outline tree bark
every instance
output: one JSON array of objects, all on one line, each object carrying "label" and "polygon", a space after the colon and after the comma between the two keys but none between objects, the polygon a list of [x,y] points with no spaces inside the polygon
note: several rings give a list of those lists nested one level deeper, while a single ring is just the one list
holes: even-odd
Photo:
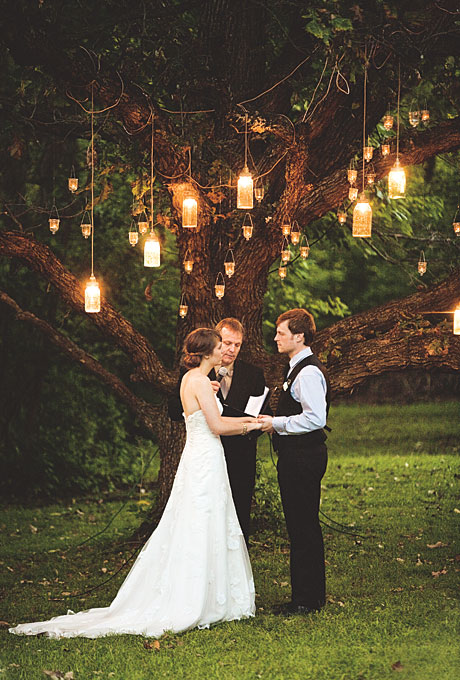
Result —
[{"label": "tree bark", "polygon": [[[98,108],[114,105],[115,124],[107,135],[130,147],[135,139],[140,157],[150,146],[150,114],[155,112],[155,169],[170,194],[172,215],[180,225],[182,195],[186,186],[192,187],[200,204],[200,229],[182,230],[172,222],[181,263],[188,250],[196,262],[190,276],[181,269],[181,289],[190,308],[187,318],[178,322],[177,351],[186,333],[199,325],[211,325],[228,315],[240,318],[246,330],[245,357],[264,367],[270,386],[280,382],[282,359],[264,352],[261,325],[268,271],[279,255],[283,238],[280,228],[283,221],[297,219],[303,227],[341,204],[347,194],[346,165],[362,144],[362,76],[346,95],[336,87],[330,70],[305,116],[295,124],[283,114],[291,112],[293,85],[285,75],[321,45],[305,30],[304,3],[287,3],[285,46],[273,60],[274,72],[268,67],[266,26],[272,15],[264,3],[247,4],[242,0],[207,0],[197,20],[197,30],[188,47],[199,56],[182,84],[192,89],[186,101],[212,109],[207,118],[199,118],[197,140],[209,139],[210,158],[223,157],[222,166],[236,168],[243,158],[242,118],[247,106],[253,135],[260,132],[255,162],[259,172],[270,172],[269,200],[274,212],[260,208],[252,239],[246,242],[240,233],[243,214],[224,198],[223,219],[216,219],[216,206],[209,194],[202,159],[194,165],[194,181],[186,176],[188,161],[187,146],[178,137],[174,119],[155,102],[155,84],[148,93],[136,82],[136,59],[130,60],[131,46],[119,55],[124,73],[115,65],[99,69],[93,56],[74,35],[69,46],[61,29],[60,15],[47,3],[14,3],[5,12],[11,28],[4,33],[12,58],[23,67],[42,68],[63,95],[75,89],[83,96],[94,90]],[[372,375],[407,367],[434,367],[459,370],[459,338],[453,337],[446,323],[435,323],[438,318],[428,312],[451,311],[460,297],[458,271],[432,289],[340,321],[317,335],[314,348],[329,368],[334,391],[342,395]],[[394,77],[385,82],[385,72],[374,64],[389,59],[396,65],[401,32],[411,32],[409,55],[417,65],[423,52],[426,64],[434,53],[440,62],[453,48],[456,13],[447,10],[455,2],[446,0],[442,8],[432,3],[413,15],[404,10],[415,30],[401,25],[399,19],[383,6],[375,30],[375,48],[369,56],[368,125],[375,127],[395,89]],[[7,295],[2,301],[13,308],[18,318],[39,327],[46,337],[111,387],[152,433],[157,432],[161,449],[160,508],[166,502],[184,439],[184,426],[168,420],[164,404],[160,411],[137,399],[125,385],[48,324],[20,308]],[[132,380],[149,382],[164,396],[175,388],[176,372],[166,370],[148,341],[103,298],[101,313],[87,316],[104,337],[119,347],[133,362]],[[0,231],[0,255],[19,260],[54,286],[64,303],[80,314],[84,312],[83,286],[56,257],[50,248],[17,231]],[[457,117],[401,139],[401,164],[418,164],[434,155],[460,148],[460,121]],[[237,271],[227,282],[224,300],[216,300],[214,285],[229,243],[234,251]],[[385,176],[395,160],[391,157],[375,159],[376,180]],[[336,48],[336,67],[343,48],[341,35],[323,54],[329,58]],[[177,3],[160,3],[152,11],[176,13],[182,11]],[[168,99],[168,78],[159,85],[158,103]],[[70,134],[73,125],[56,123],[54,109],[50,105],[49,120]],[[361,66],[365,57],[354,44],[349,49]],[[362,35],[361,9],[357,6],[355,23]],[[136,22],[136,7],[125,10]],[[183,100],[175,89],[170,101]],[[37,125],[33,112],[26,125]],[[74,132],[75,137],[87,134],[87,129]],[[259,113],[259,107],[268,113],[267,120]]]}]

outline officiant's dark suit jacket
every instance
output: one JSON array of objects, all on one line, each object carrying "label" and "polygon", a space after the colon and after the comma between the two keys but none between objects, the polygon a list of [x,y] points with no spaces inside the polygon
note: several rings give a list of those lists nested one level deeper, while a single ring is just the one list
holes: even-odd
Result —
[{"label": "officiant's dark suit jacket", "polygon": [[[226,459],[228,474],[234,502],[241,528],[247,543],[249,534],[250,514],[251,504],[255,481],[256,457],[257,437],[256,433],[250,433],[245,436],[238,435],[221,437]],[[230,389],[225,400],[220,390],[216,395],[224,406],[223,415],[233,417],[242,416],[249,397],[262,395],[265,387],[265,380],[262,370],[242,360],[236,359],[234,365],[234,370]],[[183,409],[180,399],[180,383],[187,369],[181,368],[178,384],[175,393],[168,399],[168,413],[172,420],[179,421],[183,419]],[[217,380],[213,369],[208,376],[212,380]]]}]

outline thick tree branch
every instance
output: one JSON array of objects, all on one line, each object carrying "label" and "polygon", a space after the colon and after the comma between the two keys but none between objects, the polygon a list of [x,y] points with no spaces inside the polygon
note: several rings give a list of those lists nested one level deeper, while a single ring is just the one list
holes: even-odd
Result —
[{"label": "thick tree branch", "polygon": [[[453,120],[444,122],[436,126],[402,138],[400,144],[400,160],[402,165],[407,167],[413,165],[421,164],[430,157],[443,153],[456,150],[460,147],[460,116]],[[346,198],[348,194],[348,184],[346,180],[346,168],[342,168],[319,182],[310,194],[306,191],[300,204],[299,209],[302,219],[310,221],[339,206]],[[379,156],[376,151],[376,157],[373,163],[377,182],[388,174],[395,161],[395,154],[385,157]],[[358,173],[357,187],[362,187],[362,169]]]},{"label": "thick tree branch", "polygon": [[[87,316],[105,336],[111,338],[114,343],[123,350],[133,362],[136,368],[134,379],[153,383],[159,390],[168,392],[175,384],[174,374],[165,369],[148,341],[102,297],[100,313]],[[84,313],[84,291],[82,283],[72,274],[65,267],[56,257],[50,248],[32,238],[17,232],[8,232],[0,231],[0,254],[21,260],[32,270],[36,272],[55,287],[64,302],[80,313]]]},{"label": "thick tree branch", "polygon": [[[460,302],[460,269],[431,289],[415,293],[401,300],[396,300],[342,320],[317,334],[314,345],[315,351],[324,359],[330,372],[335,392],[339,394],[347,391],[374,375],[405,368],[440,368],[450,371],[460,371],[460,337],[452,335],[452,313]],[[445,323],[435,323],[445,318],[449,320]]]},{"label": "thick tree branch", "polygon": [[31,324],[47,337],[49,341],[74,361],[78,362],[83,368],[96,377],[113,391],[116,396],[131,410],[142,426],[152,434],[158,434],[158,420],[160,413],[160,409],[151,405],[147,402],[133,394],[118,377],[104,368],[96,359],[79,347],[72,341],[54,328],[48,323],[30,312],[23,310],[5,291],[0,291],[0,301],[12,309],[17,320]]}]

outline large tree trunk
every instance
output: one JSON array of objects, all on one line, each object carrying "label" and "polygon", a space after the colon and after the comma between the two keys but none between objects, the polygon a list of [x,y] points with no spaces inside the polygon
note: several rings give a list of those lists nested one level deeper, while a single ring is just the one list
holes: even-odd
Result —
[{"label": "large tree trunk", "polygon": [[[179,352],[184,336],[197,325],[212,325],[225,316],[237,316],[246,329],[245,357],[264,368],[271,388],[280,382],[282,359],[264,352],[261,325],[268,271],[280,254],[282,221],[297,219],[304,227],[341,204],[348,190],[345,172],[350,158],[360,149],[362,124],[362,82],[351,83],[349,96],[337,87],[319,89],[308,112],[293,123],[291,71],[301,78],[300,66],[313,58],[314,49],[329,59],[333,53],[339,65],[346,40],[337,35],[326,51],[305,29],[304,3],[285,3],[284,26],[287,32],[275,59],[268,54],[274,33],[267,38],[267,25],[273,19],[268,5],[237,0],[206,0],[198,17],[196,35],[187,39],[188,55],[200,55],[181,87],[187,87],[187,104],[208,110],[191,124],[191,139],[209,141],[209,157],[194,159],[194,183],[186,175],[188,156],[185,141],[178,139],[174,118],[162,108],[167,102],[170,82],[159,84],[157,101],[154,83],[148,93],[137,83],[136,59],[130,60],[135,41],[119,56],[120,74],[115,66],[95,68],[97,61],[72,33],[70,46],[61,30],[62,14],[53,12],[52,3],[11,3],[6,13],[10,26],[4,33],[12,60],[35,75],[42,69],[62,96],[78,90],[82,100],[93,91],[99,108],[116,105],[110,109],[113,125],[100,132],[126,149],[137,148],[136,172],[146,150],[150,151],[150,114],[155,113],[154,138],[156,172],[171,196],[171,213],[180,225],[181,199],[185,186],[191,186],[200,202],[200,229],[192,231],[170,226],[177,239],[180,263],[189,249],[196,263],[190,276],[181,269],[181,289],[189,305],[189,315],[178,323],[176,347]],[[345,394],[372,375],[408,367],[436,367],[454,371],[459,369],[459,340],[435,312],[452,311],[460,296],[458,271],[434,288],[343,320],[318,334],[314,347],[329,369],[335,394]],[[158,438],[161,451],[159,507],[166,502],[184,440],[184,426],[168,420],[164,405],[160,410],[137,398],[121,380],[45,322],[21,308],[5,293],[0,300],[14,310],[18,319],[41,329],[48,339],[109,386],[137,416],[145,430]],[[222,218],[216,219],[217,204],[206,175],[210,159],[222,158],[222,167],[237,169],[243,161],[244,110],[249,110],[249,127],[257,141],[254,154],[258,172],[268,173],[269,185],[266,204],[258,213],[253,238],[246,242],[241,235],[242,213],[235,210],[227,192],[223,199]],[[101,313],[88,315],[101,334],[127,354],[133,365],[131,380],[148,382],[164,396],[173,390],[178,376],[165,369],[149,342],[104,298]],[[384,6],[374,29],[372,58],[369,62],[368,123],[371,129],[381,118],[396,89],[395,74],[400,55],[403,19]],[[84,309],[83,287],[48,247],[18,231],[0,231],[0,254],[18,260],[49,282],[68,306],[81,315]],[[401,9],[410,38],[413,73],[422,53],[426,64],[434,56],[439,64],[455,50],[455,13],[453,0],[445,0],[443,7],[430,3],[414,16]],[[456,118],[401,138],[401,163],[412,165],[460,146],[460,118]],[[88,130],[86,116],[77,132],[74,120],[56,120],[54,104],[41,103],[40,119],[47,120],[48,133],[82,139]],[[219,302],[212,291],[228,245],[235,250],[236,274],[226,281],[226,296]],[[377,179],[383,178],[394,161],[394,156],[374,160]],[[33,143],[39,127],[29,110],[21,112]],[[362,74],[363,58],[355,44],[348,52],[356,56],[356,72]],[[361,36],[363,8],[356,7],[355,27]],[[159,18],[165,7],[181,13],[178,3],[158,3]],[[377,64],[386,62],[393,70],[390,77]],[[171,93],[171,108],[182,97]],[[10,107],[16,116],[16,93]],[[315,76],[321,59],[316,60],[313,72]],[[403,78],[403,93],[409,83]]]}]

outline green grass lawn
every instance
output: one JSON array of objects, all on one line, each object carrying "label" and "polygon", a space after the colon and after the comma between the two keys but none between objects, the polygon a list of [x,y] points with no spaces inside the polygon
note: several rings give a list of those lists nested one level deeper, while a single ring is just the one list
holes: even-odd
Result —
[{"label": "green grass lawn", "polygon": [[[260,477],[251,556],[257,588],[257,614],[254,619],[217,625],[211,629],[161,637],[158,649],[152,640],[134,636],[61,640],[13,636],[1,629],[0,678],[32,680],[49,677],[44,671],[72,672],[74,680],[102,679],[126,680],[219,678],[309,680],[383,680],[387,678],[456,680],[460,675],[457,586],[460,563],[458,540],[460,501],[458,497],[460,430],[460,406],[452,402],[403,406],[338,406],[331,412],[328,471],[323,481],[322,511],[331,519],[353,528],[360,536],[350,536],[325,527],[328,603],[324,610],[309,617],[278,618],[269,612],[272,604],[289,599],[288,551],[267,437],[260,439]],[[108,579],[132,551],[131,532],[143,520],[152,498],[151,492],[131,499],[107,530],[80,548],[74,546],[102,529],[124,499],[78,498],[59,505],[3,507],[0,523],[2,548],[0,567],[3,602],[0,618],[9,624],[51,617],[67,611],[109,604],[127,572],[123,571],[93,593],[74,596]]]}]

